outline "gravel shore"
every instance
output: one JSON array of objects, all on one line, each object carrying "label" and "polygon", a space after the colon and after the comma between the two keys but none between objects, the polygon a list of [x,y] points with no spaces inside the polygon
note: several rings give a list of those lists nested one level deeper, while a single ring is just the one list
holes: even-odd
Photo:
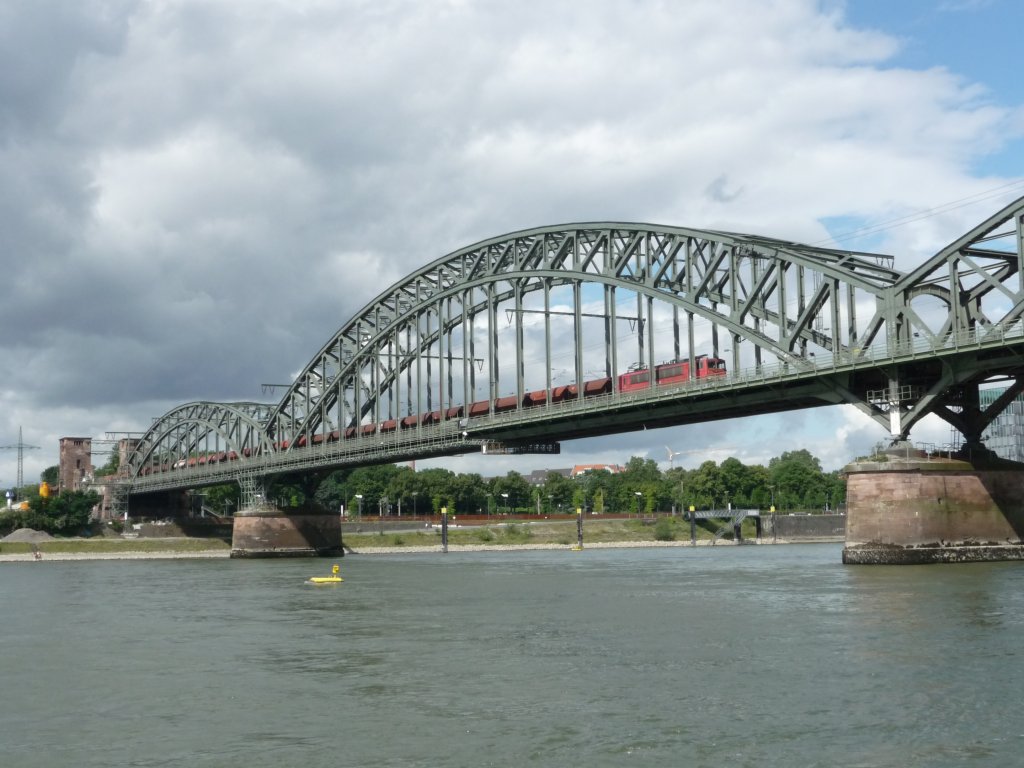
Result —
[{"label": "gravel shore", "polygon": [[[226,559],[230,557],[230,550],[218,550],[191,552],[158,551],[144,552],[139,551],[80,553],[44,552],[38,561],[33,553],[0,554],[0,562],[31,562],[60,561],[112,560],[213,559]],[[571,546],[556,544],[480,545],[449,545],[449,553],[464,552],[541,550],[571,550]],[[679,541],[632,541],[585,543],[584,549],[662,548],[669,547],[693,547],[689,540]],[[441,545],[425,546],[362,547],[346,550],[346,556],[366,554],[370,555],[418,553],[442,553]],[[842,542],[840,538],[818,538],[796,542],[780,539],[775,542],[763,540],[758,545],[799,543]],[[708,540],[697,541],[696,547],[714,546],[727,547],[737,546],[733,541],[719,540],[713,544]]]},{"label": "gravel shore", "polygon": [[[0,554],[0,562],[22,562],[100,560],[149,560],[172,559],[225,559],[230,557],[229,549],[193,552],[153,551],[149,552],[133,551],[116,552],[76,553],[44,552],[38,561],[33,553]],[[449,545],[448,552],[512,551],[523,550],[569,550],[570,546],[559,544],[481,545]],[[425,546],[361,547],[346,550],[346,556],[369,554],[442,553],[441,545]],[[625,541],[617,542],[586,544],[585,549],[693,546],[688,542],[658,542]],[[716,546],[733,546],[732,542],[719,541]],[[698,546],[704,546],[705,542],[698,542]]]},{"label": "gravel shore", "polygon": [[229,550],[214,550],[197,552],[160,552],[156,551],[148,552],[135,551],[82,553],[43,552],[38,560],[33,553],[0,554],[0,562],[30,562],[96,560],[150,560],[173,559],[227,559],[230,554]]}]

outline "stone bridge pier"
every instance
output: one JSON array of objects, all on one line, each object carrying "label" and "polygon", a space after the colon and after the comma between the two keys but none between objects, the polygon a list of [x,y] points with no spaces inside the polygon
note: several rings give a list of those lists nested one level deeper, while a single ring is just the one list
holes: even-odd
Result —
[{"label": "stone bridge pier", "polygon": [[885,460],[856,462],[847,466],[847,521],[843,562],[851,564],[916,564],[1024,559],[1024,464],[1003,460],[983,448],[949,458],[931,457],[922,452],[898,447],[886,453]]},{"label": "stone bridge pier", "polygon": [[233,528],[231,558],[306,557],[323,556],[338,557],[343,555],[339,514],[313,511],[285,512],[267,501],[263,482],[256,478],[244,478],[239,481],[242,488],[242,508],[235,514]]}]

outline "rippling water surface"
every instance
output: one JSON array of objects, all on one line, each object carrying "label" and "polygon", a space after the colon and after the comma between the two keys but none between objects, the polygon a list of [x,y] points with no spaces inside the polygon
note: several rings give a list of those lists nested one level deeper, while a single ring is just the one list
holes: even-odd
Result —
[{"label": "rippling water surface", "polygon": [[344,585],[313,588],[303,579],[329,572],[329,561],[125,561],[0,564],[0,766],[274,766],[760,766],[1024,766],[1024,664],[1024,565],[1015,563],[890,568],[841,566],[839,545],[779,546],[350,556],[341,561]]}]

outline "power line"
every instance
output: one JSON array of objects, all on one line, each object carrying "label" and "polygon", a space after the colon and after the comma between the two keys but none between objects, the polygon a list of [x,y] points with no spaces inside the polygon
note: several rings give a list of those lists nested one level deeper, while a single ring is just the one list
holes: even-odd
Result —
[{"label": "power line", "polygon": [[809,245],[823,245],[832,242],[842,242],[875,234],[946,213],[995,198],[1000,197],[1015,189],[1024,190],[1024,180],[1016,180],[984,191],[911,214],[887,220],[834,235],[826,239],[811,243]]}]

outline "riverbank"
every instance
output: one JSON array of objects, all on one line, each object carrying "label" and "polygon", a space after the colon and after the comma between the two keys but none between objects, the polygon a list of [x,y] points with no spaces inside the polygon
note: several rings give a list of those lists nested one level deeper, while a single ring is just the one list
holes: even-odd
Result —
[{"label": "riverbank", "polygon": [[[229,558],[231,549],[231,529],[216,536],[189,536],[170,526],[151,526],[129,536],[94,536],[90,538],[57,538],[28,529],[20,530],[0,541],[0,562],[99,560]],[[588,520],[584,528],[583,542],[586,549],[614,548],[735,546],[733,528],[698,526],[693,532],[697,542],[692,544],[690,524],[680,518],[661,517],[657,519]],[[448,531],[448,552],[472,552],[559,549],[570,550],[577,544],[577,522],[573,520],[507,521],[488,525],[451,525]],[[437,526],[403,527],[356,523],[343,526],[342,538],[346,555],[360,555],[442,552],[441,532]],[[798,535],[786,536],[763,535],[758,539],[753,521],[747,519],[741,532],[741,545],[833,541],[842,542],[843,536]]]},{"label": "riverbank", "polygon": [[[75,551],[49,551],[42,548],[37,552],[0,552],[0,562],[22,562],[124,560],[215,559],[229,559],[231,550],[223,546],[207,550],[137,549],[127,548],[102,551],[87,551],[88,540],[81,540],[85,548]],[[675,547],[730,547],[738,545],[730,540],[698,540],[695,545],[689,541],[646,541],[626,540],[585,544],[584,549],[668,548]],[[522,543],[518,544],[453,544],[448,547],[449,553],[466,552],[549,550],[573,550],[572,546],[555,543]],[[345,556],[443,553],[440,544],[423,546],[410,545],[346,547]],[[739,545],[779,545],[809,543],[842,543],[842,538],[820,537],[814,539],[745,541]],[[124,541],[125,545],[137,544],[137,541]],[[154,540],[145,544],[158,544]]]}]

